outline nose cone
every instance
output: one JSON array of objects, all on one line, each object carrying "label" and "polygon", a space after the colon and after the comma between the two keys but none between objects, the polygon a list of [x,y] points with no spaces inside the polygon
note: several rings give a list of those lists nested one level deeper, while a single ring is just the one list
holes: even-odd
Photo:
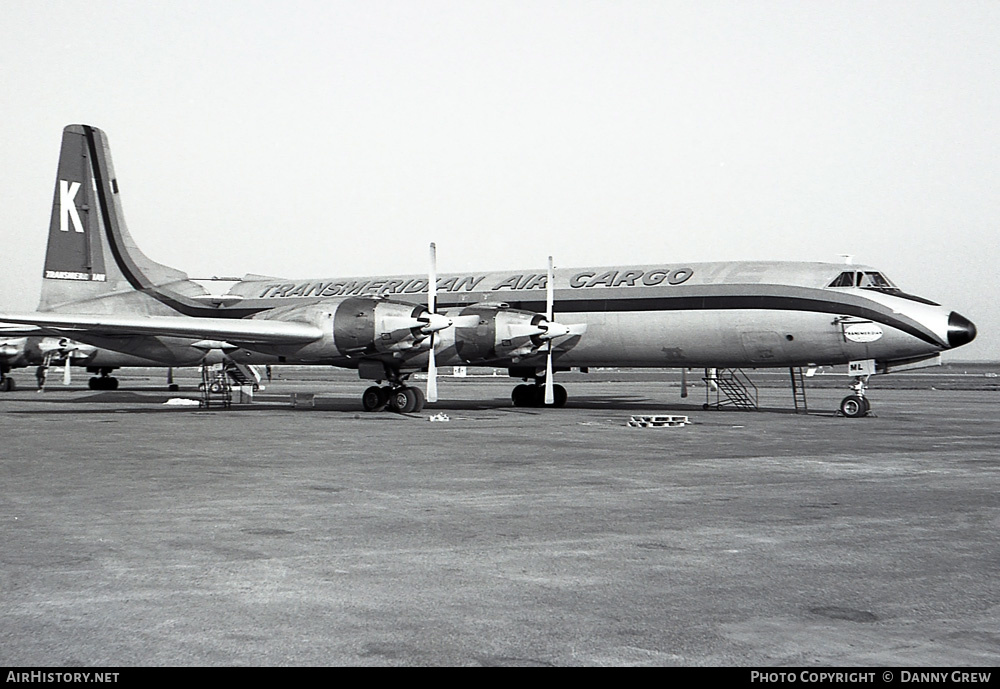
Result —
[{"label": "nose cone", "polygon": [[976,337],[977,333],[976,327],[972,322],[955,312],[951,312],[948,322],[948,341],[951,348],[959,347],[970,342]]}]

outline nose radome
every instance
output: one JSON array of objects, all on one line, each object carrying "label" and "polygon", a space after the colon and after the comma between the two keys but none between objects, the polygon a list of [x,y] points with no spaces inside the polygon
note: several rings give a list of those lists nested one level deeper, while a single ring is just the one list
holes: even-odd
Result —
[{"label": "nose radome", "polygon": [[948,341],[951,348],[959,347],[970,342],[976,337],[977,333],[976,327],[973,323],[956,312],[951,312],[948,322]]}]

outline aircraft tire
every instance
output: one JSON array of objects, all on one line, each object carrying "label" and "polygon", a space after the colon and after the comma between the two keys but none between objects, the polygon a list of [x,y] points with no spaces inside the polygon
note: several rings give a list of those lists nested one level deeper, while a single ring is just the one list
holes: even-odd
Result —
[{"label": "aircraft tire", "polygon": [[385,388],[377,386],[371,386],[365,390],[362,396],[362,404],[365,411],[372,412],[376,412],[384,410],[389,401],[389,397]]},{"label": "aircraft tire", "polygon": [[91,377],[88,382],[88,388],[92,390],[98,390],[102,389],[99,377]]},{"label": "aircraft tire", "polygon": [[568,394],[564,387],[558,384],[553,384],[554,402],[553,406],[559,408],[564,407],[568,398]]},{"label": "aircraft tire", "polygon": [[105,380],[107,380],[107,389],[112,390],[117,390],[119,386],[119,382],[117,378],[113,377],[109,377]]},{"label": "aircraft tire", "polygon": [[168,391],[171,392],[175,392],[179,391],[179,385],[177,384],[169,384],[168,387]]},{"label": "aircraft tire", "polygon": [[868,413],[870,406],[866,399],[857,395],[849,395],[841,401],[840,408],[841,413],[846,417],[851,418],[859,418],[864,416]]},{"label": "aircraft tire", "polygon": [[13,379],[9,377],[5,377],[0,383],[0,391],[5,392],[12,391],[16,389],[16,385]]},{"label": "aircraft tire", "polygon": [[415,389],[407,386],[391,390],[389,397],[389,406],[393,411],[404,414],[411,413],[415,410],[418,401]]},{"label": "aircraft tire", "polygon": [[519,384],[513,388],[511,395],[512,401],[515,407],[525,407],[533,405],[533,386]]},{"label": "aircraft tire", "polygon": [[424,392],[420,388],[416,387],[412,387],[408,389],[412,390],[416,398],[416,402],[412,411],[415,413],[418,413],[422,411],[426,403],[426,398]]}]

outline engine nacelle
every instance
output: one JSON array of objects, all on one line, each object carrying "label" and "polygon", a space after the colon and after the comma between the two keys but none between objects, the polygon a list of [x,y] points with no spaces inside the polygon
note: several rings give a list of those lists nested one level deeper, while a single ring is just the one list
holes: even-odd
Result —
[{"label": "engine nacelle", "polygon": [[456,327],[455,334],[456,352],[466,362],[472,364],[486,364],[492,361],[514,359],[535,354],[545,342],[542,336],[546,334],[548,322],[543,314],[509,308],[504,305],[474,305],[466,308],[461,312],[461,316],[478,315],[479,324],[471,327]]},{"label": "engine nacelle", "polygon": [[333,317],[333,338],[338,351],[349,356],[404,352],[429,347],[431,315],[427,308],[418,304],[385,299],[351,298],[338,304]]},{"label": "engine nacelle", "polygon": [[379,298],[354,297],[349,299],[277,308],[255,315],[254,318],[269,320],[298,321],[316,325],[324,330],[324,338],[315,342],[296,345],[245,345],[254,351],[308,361],[334,360],[342,357],[353,358],[375,357],[388,354],[394,357],[420,352],[429,348],[431,332],[450,326],[450,321],[429,312],[425,305]]}]

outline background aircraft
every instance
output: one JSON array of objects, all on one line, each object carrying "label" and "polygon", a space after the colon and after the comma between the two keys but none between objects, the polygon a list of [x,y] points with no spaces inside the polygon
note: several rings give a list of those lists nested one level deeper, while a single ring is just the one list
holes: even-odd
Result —
[{"label": "background aircraft", "polygon": [[[69,385],[72,378],[72,367],[82,368],[93,375],[88,381],[88,387],[93,390],[116,390],[119,382],[111,373],[117,369],[131,367],[166,368],[166,383],[168,390],[175,391],[180,388],[173,381],[173,366],[154,360],[141,358],[125,353],[99,348],[63,337],[35,336],[0,338],[0,393],[16,389],[15,380],[9,375],[12,369],[34,367],[38,388],[41,389],[49,378],[52,369],[61,370],[62,384]],[[251,354],[240,357],[237,352],[208,348],[200,351],[200,358],[196,363],[201,366],[217,366],[227,380],[240,385],[260,384],[261,376],[249,359],[260,362],[274,358]],[[184,342],[175,348],[182,352],[190,343]]]},{"label": "background aircraft", "polygon": [[38,314],[0,314],[0,320],[164,363],[178,361],[204,341],[284,363],[331,365],[357,369],[361,378],[378,382],[361,396],[365,410],[415,411],[423,407],[424,393],[406,383],[412,372],[428,369],[428,400],[436,400],[436,364],[502,366],[529,384],[515,386],[511,398],[516,405],[566,404],[567,391],[553,383],[554,373],[574,367],[609,366],[698,368],[789,367],[847,364],[856,380],[840,408],[846,416],[863,416],[871,408],[864,392],[871,375],[936,360],[941,352],[973,341],[976,326],[956,312],[901,290],[875,268],[831,263],[745,262],[634,265],[555,270],[534,269],[437,275],[432,256],[430,274],[293,280],[248,276],[232,283],[226,294],[215,295],[180,271],[152,261],[137,248],[126,227],[106,135],[92,126],[70,125],[64,130]]}]

